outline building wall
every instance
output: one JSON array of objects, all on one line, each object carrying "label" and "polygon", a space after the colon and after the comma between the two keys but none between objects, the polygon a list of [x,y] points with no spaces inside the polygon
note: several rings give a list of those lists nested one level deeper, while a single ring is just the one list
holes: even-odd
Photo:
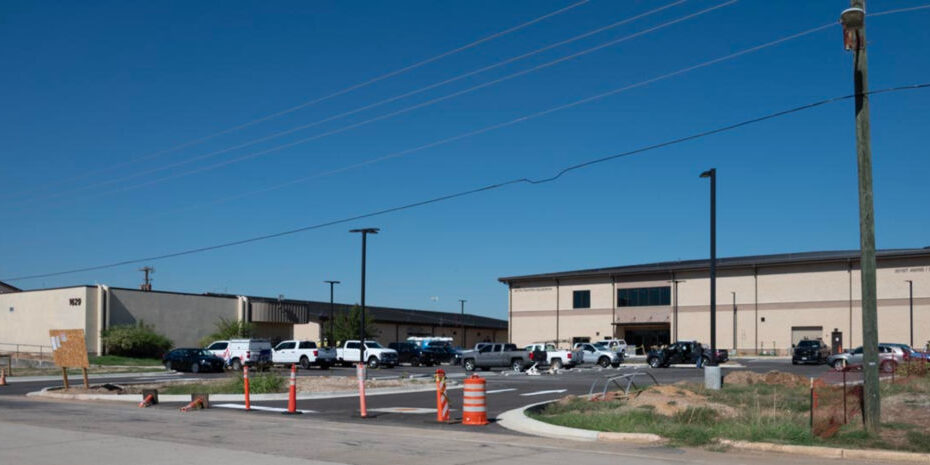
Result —
[{"label": "building wall", "polygon": [[[50,351],[50,342],[49,329],[84,329],[88,351],[96,351],[96,322],[90,323],[95,310],[96,300],[95,295],[91,298],[94,288],[80,287],[9,293],[0,294],[0,351],[8,352],[16,349],[9,344],[24,344],[43,346],[43,351]],[[22,351],[38,351],[40,347],[21,347]]]},{"label": "building wall", "polygon": [[157,331],[171,339],[176,347],[198,347],[200,339],[212,333],[216,328],[216,323],[222,318],[234,321],[238,319],[238,300],[234,298],[192,295],[110,288],[107,316],[108,326],[134,324],[140,321],[153,325]]},{"label": "building wall", "polygon": [[[296,338],[295,329],[298,325],[286,323],[251,322],[253,329],[255,338],[268,339],[275,345],[281,341]],[[319,342],[319,334],[318,332],[311,337],[301,337],[300,339],[312,340]],[[302,326],[309,326],[307,325],[299,325]]]},{"label": "building wall", "polygon": [[293,325],[293,338],[301,340],[308,340],[317,342],[317,343],[322,345],[320,327],[320,323],[314,322],[308,322],[310,323]]}]

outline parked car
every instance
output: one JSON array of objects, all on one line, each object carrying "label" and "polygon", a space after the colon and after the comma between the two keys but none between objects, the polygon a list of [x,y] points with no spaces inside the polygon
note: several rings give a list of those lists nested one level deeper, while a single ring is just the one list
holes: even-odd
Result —
[{"label": "parked car", "polygon": [[[700,343],[696,341],[678,341],[668,346],[657,350],[650,350],[647,355],[647,362],[651,368],[664,368],[674,364],[695,364],[696,367],[701,368],[711,361],[712,353],[710,348],[706,348]],[[723,349],[716,350],[716,361],[720,363],[728,361],[728,351]]]},{"label": "parked car", "polygon": [[438,363],[435,358],[433,353],[420,348],[418,345],[410,342],[397,342],[389,344],[388,348],[395,350],[398,354],[398,364],[408,363],[412,366],[432,366]]},{"label": "parked car", "polygon": [[819,364],[826,363],[827,359],[831,354],[829,347],[820,339],[812,340],[807,339],[799,341],[793,348],[792,364],[796,365],[800,363],[806,364],[811,363]]},{"label": "parked car", "polygon": [[451,345],[451,343],[447,341],[434,340],[429,342],[423,350],[432,354],[433,357],[437,363],[454,363],[457,354]]},{"label": "parked car", "polygon": [[481,343],[476,345],[480,349],[467,351],[463,352],[462,356],[464,368],[468,371],[472,371],[476,369],[487,369],[495,367],[510,367],[513,371],[520,372],[532,365],[529,353],[525,350],[520,350],[516,345],[507,343]]},{"label": "parked car", "polygon": [[[381,346],[378,342],[370,340],[365,340],[365,362],[371,369],[378,368],[379,366],[392,367],[398,365],[398,351]],[[337,361],[342,364],[346,365],[359,362],[361,357],[361,344],[359,340],[349,340],[344,342],[343,347],[337,348]]]},{"label": "parked car", "polygon": [[[880,371],[885,372],[892,371],[899,363],[903,363],[905,359],[905,351],[898,345],[879,343],[878,347],[879,365]],[[827,359],[827,364],[837,370],[841,370],[851,366],[862,366],[864,355],[863,346],[840,353],[831,355]]]},{"label": "parked car", "polygon": [[618,367],[624,360],[624,356],[623,352],[616,352],[606,347],[597,345],[590,343],[576,343],[573,348],[576,352],[580,354],[580,360],[576,360],[576,363],[583,364],[596,364],[605,368],[609,366]]},{"label": "parked car", "polygon": [[163,364],[167,370],[188,371],[195,373],[210,371],[219,372],[223,371],[225,364],[223,359],[216,356],[211,352],[204,349],[194,348],[178,348],[170,351],[163,356]]},{"label": "parked car", "polygon": [[[555,345],[551,343],[544,343],[541,342],[528,345],[524,349],[531,353],[538,351],[544,351],[546,354],[546,364],[556,369],[567,368],[574,367],[582,356],[580,351],[574,353],[568,350],[557,349]],[[534,359],[534,362],[540,362]]]},{"label": "parked car", "polygon": [[914,360],[919,361],[923,360],[925,361],[930,360],[930,355],[926,352],[921,352],[914,349],[906,344],[889,343],[888,346],[898,347],[902,349],[904,353],[904,361]]},{"label": "parked car", "polygon": [[244,366],[266,367],[272,365],[272,348],[271,344],[268,340],[260,339],[234,339],[232,340],[226,340],[216,341],[207,346],[206,350],[225,360],[226,366],[238,371]]},{"label": "parked car", "polygon": [[272,360],[275,365],[284,365],[299,364],[301,368],[306,369],[312,366],[315,366],[325,370],[336,363],[336,351],[331,348],[319,348],[314,341],[285,340],[281,342],[273,349]]},{"label": "parked car", "polygon": [[616,352],[620,352],[626,354],[626,350],[628,346],[624,339],[606,339],[604,340],[595,342],[594,345],[600,348],[605,348]]}]

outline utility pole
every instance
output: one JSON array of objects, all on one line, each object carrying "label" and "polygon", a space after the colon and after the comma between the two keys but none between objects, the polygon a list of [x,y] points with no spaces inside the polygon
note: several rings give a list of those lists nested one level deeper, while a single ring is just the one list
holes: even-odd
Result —
[{"label": "utility pole", "polygon": [[865,429],[868,433],[877,434],[880,429],[880,403],[879,382],[875,244],[869,107],[868,86],[868,68],[865,29],[865,0],[851,0],[849,9],[842,12],[840,20],[843,27],[845,49],[853,51],[854,59],[855,115],[857,155],[860,232],[861,301],[862,305],[863,359],[864,390],[863,411]]},{"label": "utility pole", "polygon": [[334,321],[334,284],[340,284],[340,281],[327,280],[323,282],[330,284],[330,316],[330,331],[328,345],[331,347],[335,347],[336,341],[335,342]]},{"label": "utility pole", "polygon": [[365,332],[366,326],[365,316],[366,310],[366,304],[365,300],[366,294],[366,269],[367,247],[367,234],[377,234],[380,230],[377,228],[350,229],[350,233],[360,233],[362,236],[362,250],[361,273],[361,304],[360,327],[360,363],[365,365],[365,351],[366,347],[365,342],[366,336]]},{"label": "utility pole", "polygon": [[711,347],[710,364],[715,367],[717,365],[716,324],[716,168],[701,173],[700,178],[710,178],[710,263],[709,267],[710,287],[710,343]]},{"label": "utility pole", "polygon": [[465,319],[464,308],[466,300],[464,299],[459,299],[460,304],[461,308],[461,321],[462,341],[463,341],[462,345],[463,349],[467,347],[467,336],[466,332]]},{"label": "utility pole", "polygon": [[151,283],[150,274],[154,273],[155,271],[154,267],[149,266],[145,266],[137,271],[142,271],[144,274],[144,281],[140,288],[143,291],[151,291],[152,289]]}]

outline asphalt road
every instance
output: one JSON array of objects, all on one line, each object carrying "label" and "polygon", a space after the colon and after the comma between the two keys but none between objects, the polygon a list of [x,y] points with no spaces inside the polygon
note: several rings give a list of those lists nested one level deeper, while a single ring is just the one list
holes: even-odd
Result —
[{"label": "asphalt road", "polygon": [[[652,369],[634,361],[617,368],[576,368],[554,375],[544,374],[533,376],[505,371],[477,372],[487,380],[488,417],[492,419],[504,411],[534,403],[556,399],[569,394],[579,395],[589,393],[594,383],[596,391],[600,391],[608,378],[628,373],[649,373],[661,384],[669,384],[684,380],[703,382],[703,371],[692,367],[680,368]],[[361,423],[386,424],[435,429],[469,430],[474,428],[456,423],[438,426],[435,422],[435,395],[433,391],[413,393],[367,396],[367,406],[370,419],[359,419],[359,402],[357,397],[304,400],[298,402],[298,409],[309,411],[301,419]],[[742,367],[724,368],[724,374],[730,371],[746,369],[763,373],[772,370],[786,371],[808,377],[817,377],[830,370],[825,366],[792,366],[788,360],[776,359],[745,359],[737,361]],[[230,376],[222,373],[201,374],[179,373],[163,373],[152,375],[123,375],[111,377],[102,376],[92,380],[93,384],[112,383],[116,384],[150,382],[165,379],[206,379]],[[431,377],[435,373],[436,367],[404,367],[370,370],[369,378],[385,378],[415,376]],[[60,386],[60,380],[39,380],[26,382],[15,382],[0,389],[0,396],[21,395],[50,386]],[[250,416],[278,416],[288,406],[286,401],[251,402],[253,406],[270,410],[248,412]],[[355,376],[355,368],[339,368],[327,370],[298,370],[299,376]],[[453,388],[448,391],[453,421],[461,418],[462,390]],[[467,374],[460,366],[443,366],[450,380],[461,382]],[[243,408],[242,403],[228,402],[216,402],[217,410]],[[160,410],[177,411],[178,403],[163,403],[152,408]],[[639,375],[636,379],[639,385],[652,384],[649,376]],[[491,433],[504,433],[503,429],[493,424],[483,429]]]}]

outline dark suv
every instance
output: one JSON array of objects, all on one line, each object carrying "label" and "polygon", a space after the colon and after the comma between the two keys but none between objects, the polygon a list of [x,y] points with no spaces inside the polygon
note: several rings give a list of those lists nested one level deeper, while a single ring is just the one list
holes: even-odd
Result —
[{"label": "dark suv", "polygon": [[401,342],[390,343],[388,347],[398,352],[398,364],[408,363],[412,366],[430,366],[438,364],[435,355],[431,352],[422,350],[415,343]]},{"label": "dark suv", "polygon": [[[666,347],[656,350],[649,351],[647,355],[647,362],[650,367],[655,368],[664,368],[674,364],[693,364],[698,368],[702,368],[711,361],[711,349],[703,347],[701,343],[694,341],[678,341]],[[716,350],[716,362],[721,363],[728,361],[728,351],[723,349]]]},{"label": "dark suv", "polygon": [[830,350],[822,340],[810,340],[806,339],[798,342],[798,344],[793,348],[792,363],[796,365],[800,363],[813,363],[817,364],[826,363],[828,357],[831,355]]}]

